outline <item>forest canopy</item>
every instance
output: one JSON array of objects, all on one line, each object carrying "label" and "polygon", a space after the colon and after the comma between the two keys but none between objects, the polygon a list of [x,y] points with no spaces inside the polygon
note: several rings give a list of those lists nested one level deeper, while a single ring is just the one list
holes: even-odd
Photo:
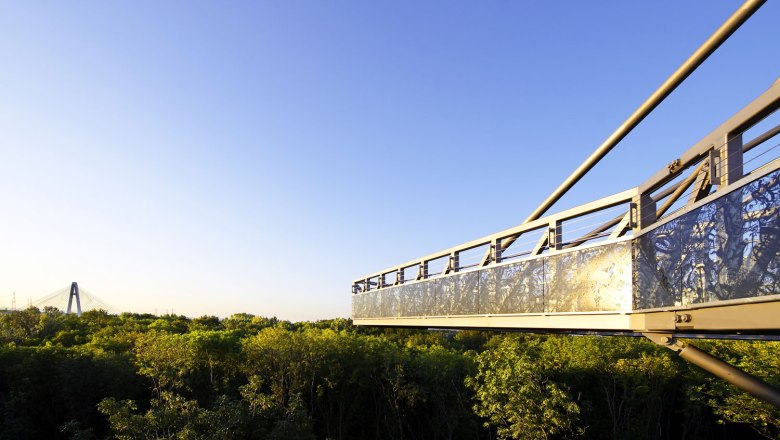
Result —
[{"label": "forest canopy", "polygon": [[[139,314],[90,311],[79,317],[51,308],[32,308],[0,316],[0,438],[19,439],[540,439],[565,438],[614,439],[777,438],[780,434],[780,411],[749,396],[676,357],[674,353],[641,338],[359,328],[346,319],[297,323],[238,313],[227,318]],[[776,385],[780,385],[780,342],[701,340],[696,345]]]}]

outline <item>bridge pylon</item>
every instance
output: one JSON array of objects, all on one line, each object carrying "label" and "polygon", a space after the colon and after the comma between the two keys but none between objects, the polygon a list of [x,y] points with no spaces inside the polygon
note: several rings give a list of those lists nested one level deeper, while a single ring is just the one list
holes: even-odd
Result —
[{"label": "bridge pylon", "polygon": [[78,286],[77,282],[73,281],[71,285],[69,296],[67,309],[66,313],[71,315],[72,311],[72,303],[75,296],[77,310],[76,314],[80,317],[82,313]]}]

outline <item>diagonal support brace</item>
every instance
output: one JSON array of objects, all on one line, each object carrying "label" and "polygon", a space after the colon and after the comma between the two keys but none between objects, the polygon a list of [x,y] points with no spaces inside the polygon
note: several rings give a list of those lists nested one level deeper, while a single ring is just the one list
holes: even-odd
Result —
[{"label": "diagonal support brace", "polygon": [[677,353],[684,359],[718,377],[731,383],[741,389],[762,400],[780,408],[780,390],[758,378],[735,367],[690,344],[684,344],[680,342],[669,333],[642,333],[646,338]]}]

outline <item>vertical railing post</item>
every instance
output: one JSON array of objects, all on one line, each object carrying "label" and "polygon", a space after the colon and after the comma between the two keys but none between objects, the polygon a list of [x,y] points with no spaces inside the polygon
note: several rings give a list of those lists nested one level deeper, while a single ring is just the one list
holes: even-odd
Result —
[{"label": "vertical railing post", "polygon": [[743,144],[742,133],[734,135],[727,133],[725,143],[720,152],[721,178],[720,182],[722,187],[735,182],[743,177],[743,155],[742,150]]},{"label": "vertical railing post", "polygon": [[429,268],[428,261],[422,261],[419,266],[418,271],[418,275],[417,279],[419,280],[423,280],[428,278],[429,274]]},{"label": "vertical railing post", "polygon": [[560,250],[562,247],[562,222],[558,220],[555,220],[549,224],[548,231],[549,236],[548,241],[548,246],[550,250]]},{"label": "vertical railing post", "polygon": [[631,222],[634,229],[634,233],[653,224],[657,221],[656,201],[648,194],[641,194],[634,197],[631,204],[632,219]]}]

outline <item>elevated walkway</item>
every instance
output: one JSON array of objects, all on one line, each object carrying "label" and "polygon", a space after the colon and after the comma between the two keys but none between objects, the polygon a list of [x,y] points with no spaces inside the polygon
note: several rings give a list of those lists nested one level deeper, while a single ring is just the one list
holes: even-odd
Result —
[{"label": "elevated walkway", "polygon": [[[358,325],[424,327],[542,329],[547,331],[630,332],[667,331],[676,334],[780,334],[780,162],[777,158],[780,124],[763,128],[780,105],[780,83],[775,83],[770,89],[639,187],[377,272],[355,280],[352,286],[353,321]],[[596,218],[602,223],[582,228]]]},{"label": "elevated walkway", "polygon": [[[727,338],[776,338],[780,331],[780,225],[778,219],[780,164],[776,149],[769,141],[780,134],[780,123],[757,135],[753,134],[780,106],[780,82],[776,82],[770,89],[637,188],[544,218],[539,218],[622,139],[766,1],[748,0],[720,27],[519,226],[354,280],[352,287],[353,318],[356,325],[507,329],[546,332],[591,332],[607,334],[639,334],[679,354],[683,358],[767,402],[780,408],[780,391],[765,382],[694,347],[677,340],[677,336],[713,336],[716,332]],[[585,221],[608,214],[601,224]],[[623,210],[614,218],[608,217],[615,210]]]}]

